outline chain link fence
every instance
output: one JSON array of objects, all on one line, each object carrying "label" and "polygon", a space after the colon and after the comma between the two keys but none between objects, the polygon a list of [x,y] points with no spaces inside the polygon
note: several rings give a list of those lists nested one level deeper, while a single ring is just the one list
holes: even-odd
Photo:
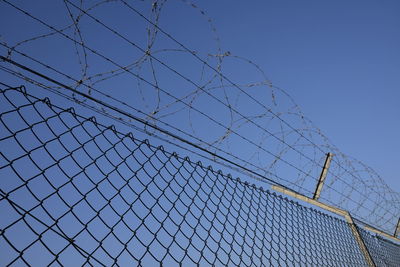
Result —
[{"label": "chain link fence", "polygon": [[[344,221],[304,206],[222,172],[167,151],[162,147],[154,147],[146,140],[138,140],[131,133],[123,134],[114,127],[107,127],[97,122],[95,118],[86,118],[76,114],[74,110],[56,107],[47,99],[39,99],[26,93],[23,88],[1,90],[0,99],[1,114],[0,119],[0,178],[0,266],[157,266],[195,265],[242,266],[368,266],[348,224]],[[360,229],[364,240],[377,266],[399,266],[400,246],[370,234]]]},{"label": "chain link fence", "polygon": [[400,246],[377,235],[372,235],[363,229],[359,229],[360,232],[366,246],[369,251],[372,258],[374,262],[377,266],[399,266],[400,262]]}]

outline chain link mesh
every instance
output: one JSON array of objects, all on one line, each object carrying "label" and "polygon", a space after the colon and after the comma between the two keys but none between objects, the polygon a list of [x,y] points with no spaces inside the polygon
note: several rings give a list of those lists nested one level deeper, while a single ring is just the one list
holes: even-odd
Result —
[{"label": "chain link mesh", "polygon": [[[85,118],[77,115],[73,109],[63,109],[51,104],[48,99],[38,99],[28,94],[22,88],[14,89],[1,90],[0,141],[0,215],[0,265],[63,266],[122,266],[185,265],[298,266],[367,266],[366,262],[346,222],[306,207],[263,189],[215,170],[165,150],[162,146],[154,147],[146,140],[138,140],[131,134],[121,134],[114,126],[106,127],[97,122],[95,118]],[[400,262],[398,245],[373,236],[363,230],[362,235],[378,266],[395,266]]]},{"label": "chain link mesh", "polygon": [[399,266],[400,260],[400,246],[394,243],[379,236],[370,234],[366,231],[362,229],[359,229],[362,237],[367,248],[368,249],[373,260],[377,266]]}]

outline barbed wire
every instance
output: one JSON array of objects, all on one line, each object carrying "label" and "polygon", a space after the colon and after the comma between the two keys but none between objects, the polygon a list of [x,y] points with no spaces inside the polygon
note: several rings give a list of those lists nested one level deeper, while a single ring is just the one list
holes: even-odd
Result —
[{"label": "barbed wire", "polygon": [[[77,101],[75,98],[58,91],[20,73],[14,71],[6,67],[0,66],[0,69],[32,84],[64,98],[68,100],[91,110],[101,115],[108,117],[115,121],[129,126],[138,131],[143,132],[150,136],[160,139],[163,141],[173,145],[193,154],[206,159],[210,162],[217,163],[236,171],[251,177],[256,180],[270,184],[279,185],[284,186],[278,182],[283,181],[293,186],[297,186],[290,181],[282,177],[277,176],[274,173],[266,172],[269,177],[262,175],[242,166],[244,165],[252,165],[252,163],[236,157],[237,161],[242,161],[246,164],[238,165],[228,159],[224,158],[209,151],[207,151],[212,157],[208,157],[186,147],[181,146],[179,143],[168,140],[154,133],[149,132],[145,129],[143,129],[119,117],[115,116],[108,112],[103,108],[100,109],[95,106],[89,104],[85,101]],[[152,124],[151,128],[156,128],[158,132],[169,134],[167,131]],[[215,149],[234,158],[237,156],[228,153],[218,148]],[[173,137],[178,141],[182,141],[182,139],[174,135],[168,134]],[[313,193],[306,188],[301,189],[307,192]],[[141,121],[148,126],[150,124]],[[270,180],[271,176],[276,179]],[[193,143],[192,146],[197,147]],[[222,161],[217,160],[222,158]],[[129,117],[133,117],[130,114]]]},{"label": "barbed wire", "polygon": [[[284,178],[278,176],[272,173],[268,173],[268,176],[272,176],[276,178],[274,181],[267,177],[246,168],[218,155],[209,151],[199,148],[203,151],[205,151],[210,154],[215,158],[211,159],[200,155],[202,157],[217,163],[222,164],[215,159],[221,159],[231,165],[221,164],[224,166],[236,171],[243,173],[244,169],[244,174],[257,180],[265,182],[274,182],[271,184],[277,184],[283,186],[279,183],[283,181],[291,186],[296,186],[296,185]],[[38,86],[62,96],[72,101],[77,102],[77,100],[71,97],[69,97],[57,91],[55,91],[50,88],[19,73],[16,73],[11,70],[4,67],[0,67],[0,68],[14,75],[17,75],[18,77]],[[78,102],[79,104],[91,109],[92,110],[115,120],[118,122],[121,122],[121,117],[115,117],[104,111],[104,109],[100,110],[83,102]],[[179,141],[183,141],[188,144],[188,141],[181,138],[175,135],[172,135],[166,131],[155,126],[150,126],[161,132],[170,135]],[[159,138],[157,135],[148,132],[144,130],[148,135]],[[361,217],[360,222],[368,221],[369,218]],[[184,148],[184,150],[188,151],[194,154],[199,155],[199,154],[191,150]],[[313,193],[306,188],[301,189],[308,193]],[[128,114],[124,113],[126,112],[119,112],[126,115],[131,118],[135,118]],[[137,118],[135,119],[141,122],[146,125],[150,125]],[[181,148],[181,146],[167,141],[169,143]],[[57,82],[55,83],[63,86],[62,87],[68,88],[68,87]],[[329,200],[328,200],[326,201],[334,205],[336,204]],[[371,211],[368,207],[364,207],[367,211]],[[198,148],[195,144],[189,143],[196,148]],[[233,165],[239,168],[232,168],[231,164]],[[83,95],[81,92],[75,92],[78,94]],[[93,99],[89,96],[85,96],[88,98]],[[348,200],[354,202],[351,198]],[[128,125],[133,126],[129,122]],[[135,129],[138,130],[138,128],[134,126]],[[70,88],[68,89],[73,90],[75,89]],[[110,107],[112,109],[116,108]],[[221,151],[225,153],[225,151]]]},{"label": "barbed wire", "polygon": [[[128,79],[126,75],[136,77],[136,90],[130,92],[133,96],[141,99],[141,103],[134,102],[141,117],[156,124],[166,125],[170,129],[179,129],[202,147],[217,152],[224,151],[235,161],[258,172],[264,170],[266,174],[273,173],[280,177],[290,177],[290,188],[304,193],[313,191],[326,151],[335,153],[327,183],[322,194],[322,199],[329,201],[363,218],[368,218],[369,223],[391,232],[397,220],[400,200],[399,194],[390,189],[378,174],[362,163],[340,152],[302,112],[298,106],[284,90],[272,84],[257,64],[222,49],[216,26],[205,10],[188,1],[182,1],[184,5],[200,16],[210,29],[212,41],[215,45],[214,52],[205,50],[203,46],[198,49],[189,49],[162,28],[162,12],[169,7],[167,1],[139,2],[129,4],[123,0],[93,2],[89,5],[84,1],[74,2],[67,0],[61,2],[65,7],[65,11],[59,10],[59,15],[67,18],[68,25],[58,29],[47,23],[49,32],[25,39],[23,30],[16,45],[8,45],[7,36],[1,35],[10,48],[6,50],[10,59],[17,57],[14,53],[24,47],[30,47],[28,55],[35,56],[35,42],[46,40],[49,46],[56,35],[71,39],[80,74],[70,86],[81,91],[84,86],[90,95],[100,95],[106,99],[110,98],[99,93],[100,91],[111,97],[110,88],[114,91],[119,81]],[[86,37],[97,22],[92,24],[88,19],[92,13],[106,19],[102,8],[116,8],[127,7],[127,4],[146,20],[135,24],[138,42],[144,42],[145,49],[129,54],[128,60],[111,60],[117,54],[112,51],[103,52],[94,48],[99,42]],[[228,75],[222,69],[229,69],[230,65],[253,68],[263,77],[261,81],[234,83],[227,82]],[[164,64],[173,66],[177,57],[189,61],[190,75],[182,67],[178,68],[178,73],[182,79],[194,82],[193,88],[189,88],[164,71]],[[219,122],[218,129],[200,117],[198,111],[205,114],[210,122]],[[206,103],[216,99],[218,105],[212,113]],[[116,46],[121,44],[116,38],[100,32]],[[103,68],[92,67],[100,61],[94,58],[93,54],[101,57]],[[175,87],[181,87],[186,90],[164,89],[171,88],[169,80],[176,81]],[[179,42],[177,47],[166,40],[170,37]],[[126,13],[126,8],[121,17],[132,19],[132,13]],[[193,64],[189,58],[197,58],[202,60],[198,65]],[[95,85],[100,89],[96,92],[92,91]],[[203,130],[208,127],[212,129],[211,133]],[[124,100],[119,102],[122,106],[128,102]],[[52,88],[60,88],[53,85],[46,85]],[[262,104],[258,109],[253,104]],[[243,146],[254,147],[243,150]],[[148,18],[142,14],[146,13],[150,14]],[[58,61],[57,57],[48,61]],[[113,34],[124,35],[117,31]],[[159,62],[154,58],[162,58]],[[154,129],[146,129],[151,133]],[[113,101],[119,98],[115,96]]]}]

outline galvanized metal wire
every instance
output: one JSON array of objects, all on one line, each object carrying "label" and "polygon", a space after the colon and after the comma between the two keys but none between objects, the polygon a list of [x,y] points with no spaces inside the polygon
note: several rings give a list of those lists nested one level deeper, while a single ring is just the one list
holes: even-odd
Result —
[{"label": "galvanized metal wire", "polygon": [[[0,266],[77,266],[81,265],[98,266],[206,265],[279,266],[366,266],[366,262],[347,222],[304,206],[239,179],[234,178],[203,164],[167,151],[162,147],[152,146],[148,140],[138,140],[131,133],[123,134],[113,126],[104,126],[95,119],[82,117],[72,109],[59,108],[51,103],[49,99],[39,99],[30,95],[22,88],[9,88],[1,91],[0,138],[0,213],[3,217],[0,221]],[[399,263],[399,246],[362,231],[367,246],[378,266],[394,266]]]},{"label": "galvanized metal wire", "polygon": [[396,244],[392,242],[377,235],[372,235],[363,229],[359,229],[364,242],[368,249],[373,260],[377,266],[398,266],[400,262],[400,248],[399,244]]}]

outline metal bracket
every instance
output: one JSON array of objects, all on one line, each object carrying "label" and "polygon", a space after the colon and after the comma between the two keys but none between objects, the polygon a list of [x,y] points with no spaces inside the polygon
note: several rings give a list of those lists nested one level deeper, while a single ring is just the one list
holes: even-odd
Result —
[{"label": "metal bracket", "polygon": [[315,192],[314,191],[313,199],[318,200],[320,196],[323,186],[324,183],[329,169],[333,154],[331,153],[327,153],[326,156],[325,162],[318,181]]}]

